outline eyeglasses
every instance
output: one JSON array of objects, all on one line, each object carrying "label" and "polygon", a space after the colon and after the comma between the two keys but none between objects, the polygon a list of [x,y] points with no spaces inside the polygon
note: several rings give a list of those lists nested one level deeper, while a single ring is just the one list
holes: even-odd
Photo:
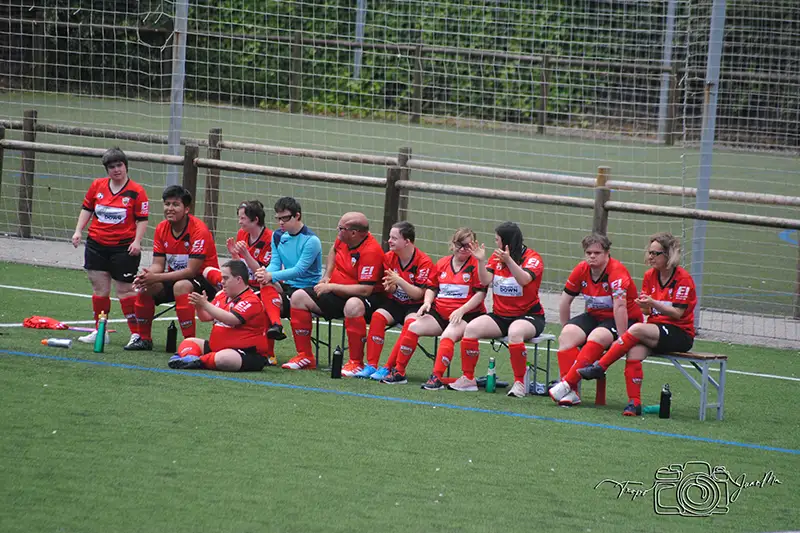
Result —
[{"label": "eyeglasses", "polygon": [[285,223],[292,219],[295,215],[289,214],[290,215],[280,216],[275,215],[275,220],[281,222]]},{"label": "eyeglasses", "polygon": [[338,232],[351,231],[358,231],[353,228],[349,228],[340,226],[337,226],[337,230]]},{"label": "eyeglasses", "polygon": [[471,245],[471,243],[466,243],[454,242],[453,245],[455,250],[466,250],[470,249]]},{"label": "eyeglasses", "polygon": [[653,257],[664,255],[666,253],[663,251],[653,251],[651,250],[647,252],[648,256]]}]

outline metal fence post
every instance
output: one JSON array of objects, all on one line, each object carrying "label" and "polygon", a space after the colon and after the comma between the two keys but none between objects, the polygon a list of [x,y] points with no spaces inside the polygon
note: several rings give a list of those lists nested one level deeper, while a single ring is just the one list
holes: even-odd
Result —
[{"label": "metal fence post", "polygon": [[603,235],[607,235],[608,219],[608,212],[605,208],[605,203],[610,200],[610,189],[606,186],[610,172],[610,167],[604,166],[599,166],[597,174],[595,192],[595,201],[593,215],[592,232]]},{"label": "metal fence post", "polygon": [[291,113],[300,113],[302,108],[301,93],[302,65],[302,34],[298,30],[294,35],[291,45],[291,66],[289,74],[289,87],[290,109]]},{"label": "metal fence post", "polygon": [[[35,164],[35,151],[31,150],[24,150],[22,153],[22,161],[19,192],[18,214],[19,224],[19,236],[26,238],[31,238],[32,207],[34,186]],[[23,125],[23,140],[27,142],[36,142],[36,134],[37,110],[27,110],[24,112]]]},{"label": "metal fence post", "polygon": [[413,77],[412,97],[410,122],[414,124],[420,123],[422,111],[423,78],[422,63],[422,45],[417,45],[415,51]]},{"label": "metal fence post", "polygon": [[544,134],[547,120],[547,109],[549,92],[548,79],[549,57],[545,54],[542,58],[541,75],[541,92],[539,104],[538,131],[539,134]]},{"label": "metal fence post", "polygon": [[[205,197],[204,221],[213,234],[216,230],[217,224],[220,178],[220,169],[216,168],[208,168],[206,174]],[[221,159],[221,152],[218,144],[222,141],[222,128],[212,128],[209,132],[209,144],[207,154],[209,159]]]},{"label": "metal fence post", "polygon": [[0,124],[0,198],[2,198],[2,183],[3,171],[4,153],[4,149],[1,142],[5,139],[5,127]]}]

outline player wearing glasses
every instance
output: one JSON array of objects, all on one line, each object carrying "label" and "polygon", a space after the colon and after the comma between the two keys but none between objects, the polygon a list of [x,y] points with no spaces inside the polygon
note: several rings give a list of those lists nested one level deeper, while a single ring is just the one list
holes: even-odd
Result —
[{"label": "player wearing glasses", "polygon": [[383,249],[369,231],[369,224],[365,215],[357,212],[347,212],[341,218],[337,227],[338,235],[328,254],[324,277],[314,287],[295,291],[291,297],[291,324],[298,355],[281,367],[295,370],[316,368],[311,339],[312,312],[323,316],[327,319],[343,318],[349,346],[350,360],[342,368],[342,375],[352,375],[361,370],[367,328],[366,321],[369,320],[377,302],[376,298],[384,289],[380,282],[383,277]]},{"label": "player wearing glasses", "polygon": [[[391,384],[407,384],[406,368],[418,344],[419,337],[442,335],[432,374],[441,378],[452,360],[455,342],[459,342],[463,336],[467,323],[486,312],[484,301],[487,289],[479,278],[479,262],[485,263],[485,257],[478,259],[473,253],[477,245],[475,232],[468,228],[459,228],[453,235],[450,246],[453,254],[438,261],[429,279],[430,288],[426,289],[423,303],[417,312],[418,318],[404,329],[393,350],[386,368],[390,368],[390,374],[381,382]],[[444,388],[439,384],[436,389]]]},{"label": "player wearing glasses", "polygon": [[626,354],[625,376],[629,403],[623,412],[625,416],[641,415],[641,400],[640,396],[643,373],[641,362],[653,351],[662,352],[684,352],[691,349],[695,335],[694,322],[694,311],[696,304],[695,284],[689,273],[679,265],[681,250],[679,240],[669,233],[663,232],[651,236],[645,254],[645,262],[652,267],[645,274],[641,292],[636,302],[647,317],[647,322],[633,324],[598,362],[577,371],[585,379],[596,379],[604,376],[609,366]]},{"label": "player wearing glasses", "polygon": [[[559,317],[563,328],[559,338],[558,362],[562,381],[550,389],[549,393],[552,399],[560,405],[570,406],[580,404],[580,399],[575,391],[581,378],[577,371],[599,359],[606,349],[633,324],[643,320],[643,314],[636,302],[638,296],[636,287],[627,269],[617,260],[610,257],[611,242],[605,235],[590,234],[581,241],[586,259],[574,268],[567,281],[559,303]],[[570,319],[570,306],[575,297],[582,294],[584,299],[586,312]]]}]

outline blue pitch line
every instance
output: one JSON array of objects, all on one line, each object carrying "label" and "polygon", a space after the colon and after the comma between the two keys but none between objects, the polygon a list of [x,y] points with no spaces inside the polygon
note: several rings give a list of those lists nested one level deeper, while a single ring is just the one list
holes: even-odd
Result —
[{"label": "blue pitch line", "polygon": [[792,234],[798,234],[798,230],[791,230],[787,229],[780,232],[778,237],[783,241],[793,245],[797,245],[800,244],[798,241],[800,239],[800,235],[799,235],[792,239]]},{"label": "blue pitch line", "polygon": [[430,407],[437,407],[454,410],[506,416],[531,420],[561,423],[579,426],[612,430],[692,441],[783,453],[795,455],[800,455],[800,450],[702,437],[589,422],[555,418],[537,415],[464,406],[354,392],[271,382],[230,376],[223,374],[200,373],[190,371],[156,368],[101,361],[5,350],[0,350],[0,354],[4,354],[59,361],[168,374],[176,374],[199,378],[257,385],[269,387],[332,394]]}]

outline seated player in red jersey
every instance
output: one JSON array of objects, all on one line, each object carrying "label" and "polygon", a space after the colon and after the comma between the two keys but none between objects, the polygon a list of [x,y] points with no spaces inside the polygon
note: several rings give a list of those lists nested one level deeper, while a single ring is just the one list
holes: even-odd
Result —
[{"label": "seated player in red jersey", "polygon": [[267,363],[266,351],[267,347],[265,331],[267,320],[261,301],[248,283],[249,277],[248,267],[242,260],[233,260],[224,264],[221,269],[222,290],[218,292],[212,302],[208,301],[205,294],[191,293],[189,297],[192,304],[196,309],[200,321],[214,321],[209,340],[191,337],[183,340],[176,355],[171,357],[168,363],[169,368],[184,369],[202,368],[211,370],[230,371],[261,371]]},{"label": "seated player in red jersey", "polygon": [[[237,209],[239,229],[235,238],[227,238],[226,243],[228,251],[231,255],[232,259],[241,260],[246,264],[249,272],[249,285],[261,297],[270,325],[275,319],[280,327],[280,307],[276,308],[270,300],[265,300],[266,294],[260,294],[261,285],[256,278],[256,272],[261,268],[268,266],[271,258],[273,233],[265,224],[266,215],[263,204],[257,200],[242,202]],[[221,279],[220,270],[212,267],[207,267],[202,274],[213,286],[219,286]],[[274,352],[274,340],[268,336],[268,345],[267,352],[270,365],[275,365],[277,361]],[[269,312],[271,308],[275,309],[277,316],[273,318],[269,316]],[[275,339],[282,340],[286,336],[280,331],[281,336]]]},{"label": "seated player in red jersey", "polygon": [[367,331],[366,322],[376,307],[383,287],[380,281],[383,277],[383,249],[369,231],[369,224],[365,215],[358,212],[348,212],[341,217],[337,227],[338,235],[329,252],[324,275],[318,284],[313,287],[295,291],[291,297],[291,323],[298,355],[281,367],[294,370],[317,368],[311,343],[312,312],[330,319],[343,317],[349,346],[350,360],[342,368],[342,375],[352,375],[361,370],[364,353],[364,343]]},{"label": "seated player in red jersey", "polygon": [[[559,305],[560,320],[563,327],[559,339],[558,362],[562,381],[551,388],[549,394],[557,404],[567,406],[580,404],[580,399],[575,391],[581,378],[577,371],[599,359],[615,339],[624,334],[631,325],[643,320],[642,312],[636,302],[638,296],[636,287],[628,271],[620,261],[610,257],[611,242],[605,235],[591,234],[582,239],[585,259],[574,268],[567,281]],[[570,319],[570,304],[579,293],[583,295],[586,312]]]},{"label": "seated player in red jersey", "polygon": [[195,312],[188,296],[194,292],[204,292],[212,298],[218,290],[201,275],[207,267],[218,268],[218,259],[213,237],[205,224],[190,214],[192,199],[191,193],[178,184],[166,188],[162,195],[165,219],[155,228],[152,265],[144,270],[134,279],[134,286],[138,291],[136,306],[136,315],[140,332],[125,346],[124,350],[152,350],[152,324],[156,304],[175,301],[176,312],[184,338],[195,337]]},{"label": "seated player in red jersey", "polygon": [[694,312],[697,301],[694,282],[690,274],[680,266],[681,248],[678,239],[669,233],[661,232],[650,237],[645,253],[645,262],[652,267],[645,274],[642,287],[637,303],[647,317],[646,322],[633,324],[623,336],[595,363],[577,371],[585,379],[596,379],[604,376],[609,366],[627,353],[624,375],[629,401],[623,412],[625,416],[641,416],[641,386],[643,378],[642,362],[653,350],[660,353],[671,352],[685,352],[691,349],[695,335],[694,322]]},{"label": "seated player in red jersey", "polygon": [[[477,384],[474,378],[474,372],[480,352],[478,340],[484,338],[493,338],[507,336],[514,382],[507,396],[526,397],[525,375],[527,368],[527,354],[524,342],[538,336],[544,330],[545,322],[544,310],[539,300],[539,290],[544,269],[543,261],[538,253],[524,245],[522,232],[515,222],[505,222],[496,228],[495,242],[496,248],[486,266],[481,260],[478,272],[481,282],[492,286],[493,300],[493,309],[491,313],[479,317],[468,324],[461,342],[461,351],[463,375],[449,387],[455,390],[477,391]],[[474,253],[479,259],[486,256],[482,244]],[[438,377],[432,376],[430,381],[441,383]]]},{"label": "seated player in red jersey", "polygon": [[[122,311],[127,320],[132,337],[138,333],[135,311],[136,293],[132,285],[140,263],[141,255],[141,242],[147,230],[149,209],[148,197],[144,188],[128,177],[128,159],[121,149],[114,147],[104,153],[102,163],[108,173],[107,177],[94,180],[85,196],[72,239],[73,246],[77,248],[80,243],[83,229],[91,219],[85,249],[84,267],[93,289],[92,302],[96,327],[100,313],[110,314],[111,305],[110,292],[113,279]],[[81,342],[94,343],[97,331],[78,338]],[[110,341],[107,334],[105,342]]]},{"label": "seated player in red jersey", "polygon": [[403,330],[416,318],[416,313],[423,301],[426,288],[430,288],[429,277],[434,266],[430,258],[415,246],[415,228],[410,222],[402,221],[393,225],[390,231],[388,242],[389,249],[384,256],[384,277],[383,281],[385,298],[371,318],[367,341],[366,355],[367,363],[354,377],[369,378],[378,371],[379,361],[384,342],[386,328],[395,324],[403,324]]},{"label": "seated player in red jersey", "polygon": [[[418,344],[419,337],[442,335],[432,374],[441,378],[452,360],[455,342],[460,341],[468,323],[486,312],[484,304],[487,289],[481,282],[478,273],[481,260],[474,255],[476,236],[470,228],[459,228],[453,235],[450,248],[454,253],[438,261],[430,278],[432,288],[426,289],[424,300],[417,313],[418,318],[405,327],[393,350],[386,368],[390,369],[388,375],[380,382],[390,384],[407,384],[406,368]],[[426,383],[422,388],[428,388]]]}]

